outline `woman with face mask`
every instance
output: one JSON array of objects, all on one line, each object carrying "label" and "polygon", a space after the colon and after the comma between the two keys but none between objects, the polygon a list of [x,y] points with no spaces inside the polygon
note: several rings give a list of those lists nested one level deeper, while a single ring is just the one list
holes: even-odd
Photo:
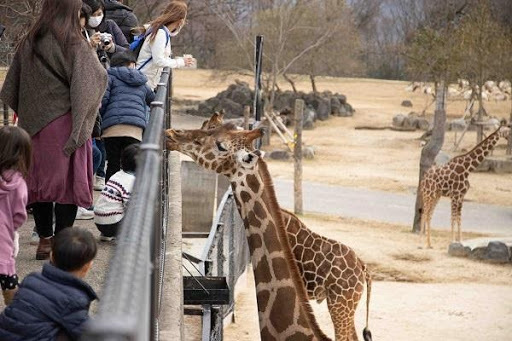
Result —
[{"label": "woman with face mask", "polygon": [[140,51],[137,61],[136,67],[146,75],[148,79],[148,84],[152,89],[156,88],[160,78],[161,73],[164,67],[177,68],[193,65],[193,58],[171,58],[171,38],[178,34],[186,22],[187,8],[187,4],[182,1],[172,1],[155,20],[151,22],[146,32],[146,37]]},{"label": "woman with face mask", "polygon": [[[98,46],[99,49],[106,51],[109,55],[109,57],[115,52],[122,52],[129,48],[129,44],[118,25],[112,20],[105,18],[105,5],[103,0],[83,0],[83,3],[89,6],[92,10],[92,14],[88,20],[86,27],[92,31],[90,39],[93,46]],[[100,33],[107,33],[111,35],[109,43],[102,42],[101,35]]]}]

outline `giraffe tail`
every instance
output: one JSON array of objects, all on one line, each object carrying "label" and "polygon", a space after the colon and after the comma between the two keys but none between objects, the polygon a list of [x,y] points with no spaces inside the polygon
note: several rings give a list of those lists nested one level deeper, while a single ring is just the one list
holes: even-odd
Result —
[{"label": "giraffe tail", "polygon": [[363,330],[363,339],[366,341],[372,341],[372,335],[370,330],[369,329],[369,314],[370,302],[371,292],[372,280],[371,275],[366,265],[365,267],[365,278],[367,287],[366,314],[366,325],[364,329]]}]

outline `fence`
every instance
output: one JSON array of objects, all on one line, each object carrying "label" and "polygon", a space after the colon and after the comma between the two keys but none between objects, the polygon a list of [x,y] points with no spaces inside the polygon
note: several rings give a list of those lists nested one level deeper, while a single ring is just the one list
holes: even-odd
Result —
[{"label": "fence", "polygon": [[243,222],[239,214],[231,188],[229,188],[224,195],[219,205],[205,246],[202,254],[201,259],[194,259],[188,255],[183,255],[187,260],[199,264],[199,271],[202,276],[210,277],[208,276],[225,277],[230,291],[229,304],[220,306],[203,305],[202,310],[202,341],[212,340],[213,341],[222,340],[223,321],[227,317],[234,311],[235,287],[238,280],[244,272],[249,261],[249,251]]},{"label": "fence", "polygon": [[171,76],[170,69],[166,68],[163,72],[157,89],[155,101],[151,105],[150,120],[141,144],[136,177],[131,199],[117,239],[117,244],[110,264],[98,314],[83,335],[83,340],[158,340],[158,323],[165,254],[165,242],[167,230],[168,194],[169,190],[168,167],[168,154],[163,147],[163,129],[170,126],[170,102],[168,103]]}]

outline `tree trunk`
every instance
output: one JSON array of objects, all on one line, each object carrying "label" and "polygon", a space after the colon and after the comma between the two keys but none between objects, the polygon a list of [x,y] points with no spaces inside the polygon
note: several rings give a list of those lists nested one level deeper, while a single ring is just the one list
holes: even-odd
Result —
[{"label": "tree trunk", "polygon": [[[483,88],[483,84],[479,84],[479,92],[478,96],[479,106],[477,116],[477,123],[481,122],[483,118],[484,109],[483,108],[483,100],[482,96]],[[477,144],[479,144],[483,139],[483,125],[479,124],[478,124],[476,128],[477,128]]]},{"label": "tree trunk", "polygon": [[[511,155],[512,153],[512,130],[511,128],[508,141],[506,153],[507,155]],[[509,126],[511,126],[512,128],[512,97],[511,100],[511,109],[509,122]]]},{"label": "tree trunk", "polygon": [[314,92],[316,95],[317,91],[318,93],[315,80],[315,76],[311,74],[309,75],[311,82],[313,94]]},{"label": "tree trunk", "polygon": [[297,93],[297,89],[296,88],[295,83],[292,79],[288,77],[286,73],[284,74],[283,75],[284,79],[288,82],[289,82],[292,88],[294,93]]},{"label": "tree trunk", "polygon": [[434,119],[434,123],[430,140],[424,147],[421,153],[419,178],[416,202],[415,209],[415,213],[412,231],[416,233],[420,231],[421,216],[423,207],[420,190],[420,184],[424,174],[434,163],[435,158],[443,146],[444,141],[446,117],[445,105],[446,87],[445,82],[440,82],[436,84],[436,107]]}]

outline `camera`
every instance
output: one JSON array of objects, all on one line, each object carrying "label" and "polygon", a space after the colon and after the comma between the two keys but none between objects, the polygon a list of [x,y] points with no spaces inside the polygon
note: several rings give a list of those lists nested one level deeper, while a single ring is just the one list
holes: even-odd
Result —
[{"label": "camera", "polygon": [[100,33],[100,43],[102,47],[104,47],[111,44],[112,42],[112,35],[108,33]]}]

